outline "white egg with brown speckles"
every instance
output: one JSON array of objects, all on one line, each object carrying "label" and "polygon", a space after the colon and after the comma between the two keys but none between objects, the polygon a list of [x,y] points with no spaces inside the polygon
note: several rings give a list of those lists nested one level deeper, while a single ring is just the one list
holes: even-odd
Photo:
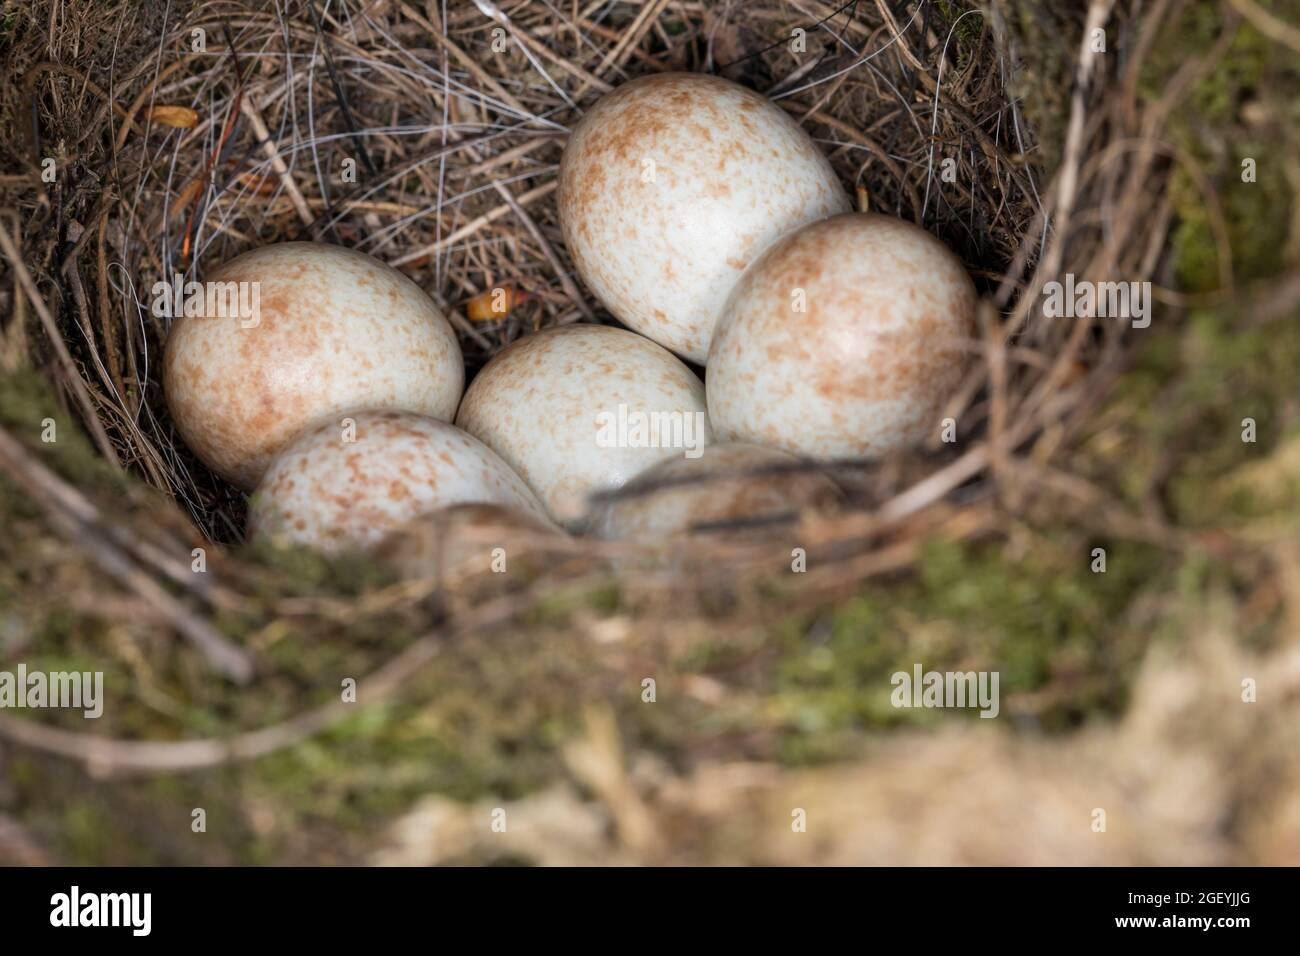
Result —
[{"label": "white egg with brown speckles", "polygon": [[848,214],[805,226],[778,239],[748,269],[731,294],[711,345],[707,378],[709,416],[719,439],[759,443],[816,458],[878,457],[940,435],[943,407],[959,384],[972,354],[976,300],[974,285],[958,259],[942,242],[913,224],[878,214]]},{"label": "white egg with brown speckles", "polygon": [[610,312],[627,326],[698,364],[706,359],[714,326],[728,293],[749,262],[773,239],[794,227],[852,209],[850,202],[828,161],[790,115],[760,94],[727,80],[706,74],[670,73],[635,78],[604,96],[584,116],[570,135],[560,164],[558,208],[565,241],[582,278]]},{"label": "white egg with brown speckles", "polygon": [[334,422],[320,424],[296,438],[274,460],[250,502],[250,534],[277,536],[327,552],[370,548],[414,518],[451,504],[478,503],[504,505],[549,524],[542,506],[516,473],[481,442],[446,422],[406,412],[379,410],[358,412]]},{"label": "white egg with brown speckles", "polygon": [[260,247],[210,270],[201,286],[203,307],[175,317],[167,339],[163,373],[165,394],[173,421],[188,446],[212,469],[245,490],[255,487],[275,454],[302,429],[355,408],[395,408],[451,420],[465,384],[463,362],[457,339],[445,317],[415,283],[381,261],[353,250],[327,244],[295,242]]},{"label": "white egg with brown speckles", "polygon": [[635,475],[664,459],[698,454],[711,440],[702,382],[685,364],[651,340],[614,327],[583,324],[549,329],[516,341],[493,358],[470,384],[457,416],[457,424],[492,448],[524,478],[557,521],[572,531],[582,527],[592,493],[617,488]]}]

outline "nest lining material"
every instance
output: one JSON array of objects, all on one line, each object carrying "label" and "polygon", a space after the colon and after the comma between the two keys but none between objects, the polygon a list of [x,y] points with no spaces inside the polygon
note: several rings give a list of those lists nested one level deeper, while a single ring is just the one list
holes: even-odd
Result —
[{"label": "nest lining material", "polygon": [[[376,4],[361,10],[304,3],[280,18],[271,10],[202,7],[161,27],[156,49],[124,68],[121,54],[108,63],[113,110],[83,88],[76,104],[93,113],[114,149],[101,158],[68,149],[69,173],[84,166],[95,178],[64,176],[36,239],[60,228],[75,251],[61,296],[68,312],[86,306],[82,335],[66,337],[77,374],[86,376],[105,454],[180,502],[211,539],[238,540],[243,500],[192,456],[169,425],[158,376],[166,320],[150,314],[148,289],[180,272],[188,278],[255,245],[298,238],[333,242],[364,250],[408,272],[452,317],[472,372],[507,343],[537,328],[603,316],[577,278],[559,236],[552,190],[565,132],[582,108],[626,76],[669,69],[710,69],[764,91],[801,119],[868,207],[921,223],[955,249],[990,296],[1038,256],[1021,241],[1043,230],[1029,129],[1008,89],[1012,67],[997,41],[997,17],[977,13],[950,21],[932,4],[921,4],[900,19],[888,7],[813,8],[823,19],[808,23],[790,11],[760,6],[723,15],[706,5],[668,12],[672,33],[647,11],[629,23],[584,21],[577,31],[543,4],[454,6],[442,25],[438,5]],[[531,298],[502,321],[470,320],[476,297],[502,287]],[[964,434],[981,431],[983,370],[957,399]],[[40,124],[44,151],[75,129],[81,147],[96,145],[68,110]],[[77,78],[37,69],[28,82],[77,89]],[[193,127],[176,129],[172,108],[193,110]],[[114,30],[117,43],[146,24],[141,20]],[[202,30],[204,52],[193,51],[195,30]],[[799,26],[802,44],[786,36]]]}]

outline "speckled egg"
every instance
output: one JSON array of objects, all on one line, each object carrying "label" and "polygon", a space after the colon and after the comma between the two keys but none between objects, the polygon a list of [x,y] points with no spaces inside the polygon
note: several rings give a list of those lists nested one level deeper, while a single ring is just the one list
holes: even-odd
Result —
[{"label": "speckled egg", "polygon": [[750,441],[817,458],[876,457],[941,434],[941,410],[960,381],[971,352],[977,296],[971,280],[956,257],[940,241],[911,223],[878,214],[848,214],[806,226],[781,237],[754,262],[734,289],[712,342],[707,379],[709,416],[720,440]]},{"label": "speckled egg", "polygon": [[457,424],[492,448],[524,478],[556,520],[571,530],[582,527],[590,494],[620,486],[636,474],[665,459],[697,454],[711,440],[703,386],[697,376],[671,353],[643,337],[614,327],[584,324],[546,330],[513,343],[493,358],[470,384],[457,416]]},{"label": "speckled egg", "polygon": [[[417,285],[388,265],[359,252],[327,244],[295,242],[262,247],[231,260],[205,275],[203,307],[175,317],[167,340],[163,373],[165,393],[175,426],[192,450],[212,469],[245,490],[257,485],[275,453],[304,428],[356,408],[395,408],[451,420],[464,387],[464,369],[460,348],[448,321]],[[215,294],[212,302],[243,301],[244,309],[208,307],[208,292],[234,291],[234,301]]]},{"label": "speckled egg", "polygon": [[313,427],[294,440],[275,458],[250,502],[250,535],[275,535],[328,552],[371,547],[415,517],[444,506],[463,503],[493,503],[517,509],[546,522],[544,509],[520,478],[498,456],[476,439],[447,423],[413,413],[377,410],[356,413]]},{"label": "speckled egg", "polygon": [[762,531],[770,531],[770,523],[797,513],[802,509],[825,505],[839,498],[839,490],[829,478],[816,470],[799,470],[802,460],[786,452],[745,443],[722,443],[708,446],[698,459],[673,458],[648,469],[624,487],[622,495],[599,508],[592,523],[592,532],[604,538],[651,539],[694,530],[741,530],[747,523]]},{"label": "speckled egg", "polygon": [[601,98],[584,116],[570,135],[561,161],[558,208],[566,244],[582,277],[611,313],[629,327],[696,363],[705,361],[716,320],[728,293],[749,262],[773,239],[796,226],[850,210],[850,202],[827,160],[793,118],[766,98],[731,81],[705,74],[671,73],[636,78]]}]

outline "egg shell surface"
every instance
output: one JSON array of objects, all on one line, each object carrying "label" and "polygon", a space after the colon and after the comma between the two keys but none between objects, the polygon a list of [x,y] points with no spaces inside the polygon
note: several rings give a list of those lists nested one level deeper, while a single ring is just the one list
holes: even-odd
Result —
[{"label": "egg shell surface", "polygon": [[773,239],[794,227],[852,209],[850,202],[827,159],[791,116],[758,93],[720,77],[688,73],[669,73],[636,78],[602,97],[580,120],[567,142],[560,167],[558,208],[565,241],[582,278],[611,313],[625,325],[698,364],[706,359],[715,322],[729,292],[749,262]]},{"label": "egg shell surface", "polygon": [[877,214],[847,214],[806,226],[781,237],[754,262],[732,292],[713,340],[707,374],[709,415],[719,439],[760,443],[815,458],[874,457],[917,444],[941,431],[940,411],[960,381],[971,355],[976,299],[973,283],[957,258],[938,239],[908,222]]},{"label": "egg shell surface", "polygon": [[544,509],[520,478],[493,452],[471,436],[445,422],[412,413],[379,410],[361,412],[314,427],[295,439],[276,457],[250,502],[250,534],[279,536],[327,552],[369,548],[416,517],[445,506],[466,503],[486,503],[507,506],[548,524]]},{"label": "egg shell surface", "polygon": [[471,383],[457,416],[457,424],[492,448],[523,477],[557,521],[572,531],[583,526],[590,494],[617,487],[658,461],[694,453],[711,441],[703,386],[697,376],[667,350],[634,333],[606,326],[583,324],[548,329],[514,342],[492,359]]},{"label": "egg shell surface", "polygon": [[169,333],[164,358],[164,388],[171,416],[187,445],[213,470],[247,491],[258,483],[275,453],[306,427],[358,408],[396,408],[450,421],[463,391],[464,371],[461,349],[446,318],[414,282],[375,258],[347,248],[319,243],[292,242],[261,247],[220,265],[205,276],[205,287],[218,283],[249,283],[246,301],[257,305],[254,314],[176,316]]}]

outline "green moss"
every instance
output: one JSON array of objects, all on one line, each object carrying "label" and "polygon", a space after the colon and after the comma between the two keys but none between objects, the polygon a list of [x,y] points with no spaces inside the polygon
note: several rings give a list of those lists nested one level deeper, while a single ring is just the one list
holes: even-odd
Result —
[{"label": "green moss", "polygon": [[[1171,186],[1179,219],[1172,242],[1176,274],[1184,288],[1195,293],[1218,288],[1222,250],[1216,248],[1211,202],[1218,201],[1227,230],[1233,268],[1239,282],[1278,274],[1285,266],[1292,196],[1285,167],[1295,159],[1295,129],[1300,123],[1300,60],[1247,24],[1238,27],[1222,57],[1189,89],[1186,103],[1171,116],[1167,136],[1208,177],[1214,196],[1206,196],[1194,171],[1185,164],[1177,167]],[[1223,11],[1217,3],[1204,2],[1187,7],[1167,42],[1158,44],[1143,68],[1141,88],[1145,99],[1154,103],[1166,94],[1168,79],[1184,64],[1205,58],[1218,46],[1223,29]],[[1242,181],[1244,160],[1253,160],[1255,182]],[[1253,103],[1264,116],[1248,123],[1243,108]],[[1278,136],[1279,122],[1288,131]]]},{"label": "green moss", "polygon": [[1042,542],[1040,552],[1013,560],[995,546],[973,546],[935,540],[927,547],[919,563],[920,577],[891,586],[872,587],[825,618],[791,620],[779,634],[783,655],[776,672],[783,714],[789,725],[783,744],[784,759],[800,762],[839,755],[857,729],[971,718],[975,713],[893,708],[891,676],[920,664],[925,671],[998,671],[1004,709],[1008,696],[1036,691],[1054,681],[1070,681],[1077,689],[1068,699],[1037,714],[1037,719],[1048,729],[1065,729],[1096,713],[1114,712],[1122,705],[1130,665],[1146,646],[1140,636],[1124,633],[1123,612],[1138,591],[1155,583],[1150,574],[1162,564],[1153,550],[1131,544],[1110,546],[1107,572],[1090,571],[1091,544],[1079,547],[1051,540]]},{"label": "green moss", "polygon": [[112,821],[103,816],[101,808],[89,800],[81,800],[72,803],[65,809],[62,820],[64,837],[75,853],[75,858],[87,865],[103,865],[108,847],[107,835],[112,831]]},{"label": "green moss", "polygon": [[60,407],[46,379],[30,368],[9,373],[0,373],[0,424],[16,438],[40,453],[39,461],[66,479],[84,487],[99,487],[120,492],[129,487],[125,476],[106,462],[93,447],[78,422]]},{"label": "green moss", "polygon": [[[1232,484],[1228,477],[1279,454],[1293,431],[1297,372],[1300,362],[1300,315],[1253,326],[1248,294],[1240,293],[1221,306],[1191,308],[1178,330],[1154,330],[1118,388],[1112,404],[1131,433],[1109,462],[1132,504],[1149,501],[1157,485],[1175,523],[1195,528],[1237,524],[1270,509],[1285,513],[1293,506],[1285,455],[1262,504],[1257,481]],[[1171,115],[1167,136],[1192,163],[1176,166],[1171,184],[1176,220],[1170,246],[1170,268],[1181,288],[1195,294],[1221,290],[1220,267],[1226,256],[1239,289],[1255,287],[1294,268],[1298,237],[1294,233],[1294,163],[1300,135],[1300,59],[1244,22],[1235,32],[1222,57],[1188,90],[1188,102]],[[1221,42],[1224,14],[1217,3],[1189,4],[1168,42],[1159,43],[1143,69],[1143,96],[1152,102],[1166,93],[1168,77],[1186,63],[1205,57]],[[1300,16],[1300,3],[1264,5],[1282,15]],[[1215,203],[1223,216],[1226,250],[1215,227]],[[1254,160],[1254,181],[1244,181],[1242,162]],[[1255,425],[1255,442],[1242,440],[1247,419]]]},{"label": "green moss", "polygon": [[959,70],[964,69],[972,57],[972,46],[979,43],[986,26],[985,16],[982,11],[963,9],[948,0],[939,0],[935,7],[945,27],[945,41],[951,34],[952,42],[949,52],[955,55],[955,59]]},{"label": "green moss", "polygon": [[351,552],[328,557],[309,548],[258,538],[242,546],[237,553],[238,557],[265,569],[268,573],[258,581],[262,598],[326,594],[337,596],[355,596],[394,583],[393,571],[363,553]]},{"label": "green moss", "polygon": [[1012,0],[1006,17],[1017,39],[1017,51],[1025,65],[1014,73],[1012,92],[1023,105],[1024,114],[1039,148],[1026,158],[1036,165],[1043,176],[1049,176],[1059,166],[1069,115],[1069,96],[1074,69],[1077,29],[1073,23],[1082,22],[1081,9],[1071,5],[1053,5],[1034,0]]},{"label": "green moss", "polygon": [[1170,240],[1180,287],[1195,293],[1209,292],[1221,287],[1221,258],[1228,252],[1234,281],[1245,282],[1273,275],[1282,270],[1289,232],[1286,212],[1293,201],[1282,170],[1286,158],[1275,150],[1253,149],[1244,144],[1238,148],[1228,166],[1240,169],[1241,161],[1248,156],[1256,161],[1258,180],[1252,183],[1225,181],[1215,198],[1222,204],[1228,239],[1227,250],[1221,249],[1214,230],[1211,207],[1189,171],[1180,168],[1174,175],[1171,187],[1180,219]]}]

